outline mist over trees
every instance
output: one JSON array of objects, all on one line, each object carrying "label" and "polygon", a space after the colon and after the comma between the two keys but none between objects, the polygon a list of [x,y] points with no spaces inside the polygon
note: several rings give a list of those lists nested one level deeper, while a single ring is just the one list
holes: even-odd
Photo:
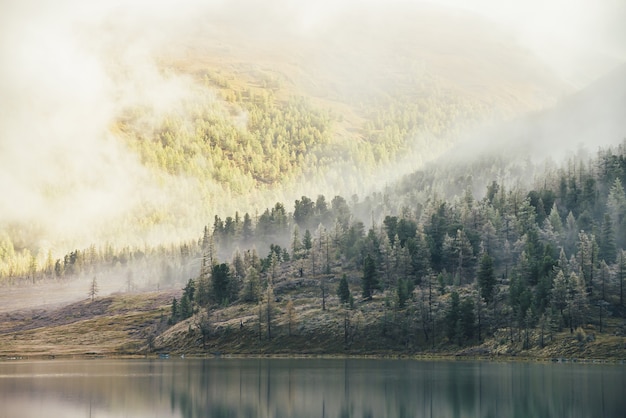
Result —
[{"label": "mist over trees", "polygon": [[[161,2],[147,14],[143,7],[120,7],[110,3],[98,8],[74,7],[73,1],[65,1],[38,14],[34,26],[31,6],[4,8],[2,15],[10,24],[0,25],[4,38],[20,40],[0,51],[7,68],[2,81],[8,106],[0,130],[4,142],[0,170],[6,204],[0,208],[0,246],[10,240],[19,260],[10,267],[12,275],[22,275],[33,257],[42,265],[50,249],[53,260],[74,249],[114,242],[116,246],[154,247],[191,239],[217,213],[223,218],[247,211],[254,220],[277,200],[287,205],[304,194],[309,197],[343,195],[349,202],[353,193],[363,196],[409,172],[452,147],[463,133],[483,122],[503,119],[552,104],[569,88],[546,71],[534,57],[512,41],[503,49],[499,27],[469,12],[449,14],[447,9],[406,2],[390,7],[382,3],[344,9],[303,3],[270,7],[244,2]],[[454,28],[441,37],[440,27]]]},{"label": "mist over trees", "polygon": [[[244,281],[252,289],[273,285],[272,294],[280,295],[289,282],[303,276],[322,282],[325,271],[333,273],[338,303],[348,304],[353,292],[361,298],[355,309],[362,309],[378,292],[421,331],[410,336],[426,346],[431,339],[461,345],[478,343],[505,328],[510,338],[530,341],[530,333],[535,328],[573,331],[588,324],[599,324],[602,316],[624,317],[623,295],[625,258],[623,239],[626,229],[623,181],[626,174],[625,143],[614,149],[601,150],[593,159],[568,161],[564,166],[537,179],[538,188],[507,187],[495,181],[488,182],[482,197],[475,197],[469,188],[476,178],[467,177],[465,191],[451,199],[440,198],[435,192],[413,207],[402,206],[396,215],[391,208],[394,202],[406,202],[406,196],[414,200],[416,195],[406,192],[406,181],[384,195],[373,195],[360,202],[355,198],[350,206],[342,196],[333,198],[330,207],[322,196],[314,200],[305,196],[295,201],[293,213],[286,213],[282,204],[278,204],[256,223],[254,238],[263,240],[269,237],[291,247],[271,243],[268,255],[258,261],[251,280]],[[447,181],[440,172],[435,176],[426,170],[410,177],[420,176],[420,182],[413,182],[416,190],[428,189],[427,182]],[[242,302],[259,301],[260,290],[240,292]],[[235,227],[230,239],[220,241],[235,246],[244,244]],[[368,228],[356,213],[369,213],[373,221]],[[250,269],[253,258],[249,256],[242,267]],[[346,275],[353,277],[349,287]]]},{"label": "mist over trees", "polygon": [[[558,167],[524,167],[533,177],[530,186],[494,179],[493,173],[522,170],[515,160],[486,159],[463,166],[443,162],[412,174],[384,191],[364,197],[300,196],[291,207],[281,201],[261,213],[235,213],[224,218],[216,215],[196,240],[166,247],[136,249],[94,246],[70,252],[56,260],[49,255],[44,262],[14,250],[9,239],[2,239],[1,278],[6,283],[72,280],[77,277],[94,277],[88,296],[93,300],[107,281],[106,272],[132,278],[133,287],[167,287],[185,285],[181,297],[172,300],[170,324],[237,304],[258,304],[259,338],[273,339],[282,316],[288,313],[289,335],[296,334],[298,289],[313,289],[322,311],[332,303],[368,317],[367,305],[381,299],[397,320],[374,317],[375,327],[392,341],[414,347],[476,344],[505,331],[508,339],[532,347],[534,330],[541,330],[541,345],[548,344],[552,333],[593,325],[601,329],[609,318],[625,317],[624,284],[626,277],[626,142],[617,147],[602,149],[593,158],[572,158]],[[147,274],[152,275],[153,281],[141,280]]]}]

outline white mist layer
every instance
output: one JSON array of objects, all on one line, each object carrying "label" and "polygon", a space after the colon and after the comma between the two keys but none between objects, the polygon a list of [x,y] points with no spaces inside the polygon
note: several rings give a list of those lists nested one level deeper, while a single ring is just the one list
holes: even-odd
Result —
[{"label": "white mist layer", "polygon": [[[92,243],[118,239],[137,222],[147,217],[163,219],[136,237],[133,244],[166,242],[195,236],[211,211],[222,212],[238,205],[219,184],[210,183],[204,187],[211,190],[216,202],[202,202],[197,191],[197,180],[173,176],[154,177],[116,135],[115,122],[129,109],[147,109],[148,118],[139,122],[148,130],[156,126],[163,115],[180,108],[181,102],[194,99],[198,94],[210,97],[211,93],[203,90],[189,78],[163,72],[155,60],[160,53],[185,47],[180,43],[216,16],[241,24],[248,20],[259,25],[259,36],[268,36],[276,19],[286,22],[282,33],[295,33],[313,38],[323,31],[328,18],[364,5],[355,1],[323,1],[318,3],[277,1],[265,8],[245,1],[119,1],[105,2],[68,0],[52,2],[28,0],[17,2],[4,2],[0,7],[0,188],[4,193],[0,202],[0,229],[9,229],[18,247],[45,248],[60,245],[59,251],[67,251],[69,246],[85,247]],[[305,191],[297,191],[301,184],[294,184],[289,191],[251,192],[254,200],[262,207],[278,200],[291,199],[312,190],[320,190],[329,196],[334,181],[329,177],[325,186],[305,185]],[[530,47],[535,43],[535,33],[547,33],[545,19],[558,13],[553,10],[542,16],[541,31],[532,32],[532,12],[514,25]],[[600,46],[618,58],[623,51],[619,33],[605,35]],[[473,11],[496,19],[499,15],[490,15],[491,2],[479,2]],[[260,10],[272,17],[264,27]],[[362,192],[364,185],[354,183],[352,192]],[[573,33],[574,26],[558,33]],[[568,56],[576,56],[573,47]]]}]

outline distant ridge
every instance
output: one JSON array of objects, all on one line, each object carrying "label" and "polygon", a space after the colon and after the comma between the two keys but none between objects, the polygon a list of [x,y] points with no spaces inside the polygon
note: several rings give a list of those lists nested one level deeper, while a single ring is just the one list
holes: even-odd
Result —
[{"label": "distant ridge", "polygon": [[506,123],[467,138],[460,146],[450,152],[443,158],[464,159],[471,155],[503,154],[512,158],[543,157],[557,159],[561,158],[581,148],[591,150],[620,143],[626,136],[626,64],[618,67],[581,90],[563,99],[552,108],[528,114],[510,123]]}]

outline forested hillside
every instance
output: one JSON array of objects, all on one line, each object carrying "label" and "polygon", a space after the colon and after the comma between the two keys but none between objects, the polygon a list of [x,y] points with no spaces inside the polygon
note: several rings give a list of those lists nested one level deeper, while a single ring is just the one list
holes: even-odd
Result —
[{"label": "forested hillside", "polygon": [[[367,195],[442,154],[476,126],[493,123],[551,105],[570,90],[530,54],[502,34],[500,30],[477,17],[461,13],[452,16],[435,7],[403,6],[395,9],[378,5],[369,11],[344,11],[303,31],[291,24],[295,16],[249,5],[248,14],[221,15],[231,8],[199,16],[184,29],[168,21],[145,29],[159,41],[146,40],[122,19],[89,24],[97,37],[86,36],[79,24],[67,25],[81,48],[69,43],[70,52],[98,67],[84,67],[85,78],[110,87],[71,100],[58,92],[76,90],[71,84],[58,89],[37,84],[40,107],[12,106],[23,111],[19,118],[8,116],[0,134],[11,140],[2,157],[3,175],[8,178],[7,201],[0,214],[0,232],[22,258],[12,264],[13,274],[26,275],[31,256],[42,266],[51,252],[55,260],[72,249],[90,246],[159,246],[193,238],[196,230],[217,214],[223,217],[236,211],[254,213],[277,201],[291,201],[302,195]],[[27,153],[19,139],[22,133],[35,143]],[[51,74],[65,74],[69,63]],[[23,99],[16,91],[16,104]]]},{"label": "forested hillside", "polygon": [[[554,173],[546,173],[538,188],[507,188],[493,180],[482,197],[476,198],[469,189],[450,199],[432,194],[422,202],[400,208],[400,213],[389,214],[388,204],[397,194],[380,195],[349,205],[338,195],[329,203],[320,195],[315,202],[306,197],[296,201],[293,213],[286,214],[282,203],[265,212],[256,222],[254,233],[229,217],[224,224],[218,217],[199,245],[204,257],[200,276],[188,283],[180,304],[182,311],[173,308],[172,323],[196,312],[213,312],[234,303],[257,302],[268,315],[259,319],[269,330],[274,322],[286,322],[272,315],[290,315],[288,305],[310,297],[310,288],[301,296],[297,290],[307,281],[317,282],[319,306],[323,311],[327,304],[345,304],[346,309],[363,315],[372,328],[362,331],[371,339],[379,332],[393,336],[414,349],[440,344],[473,345],[497,336],[523,342],[523,349],[551,344],[555,334],[565,329],[583,339],[585,332],[623,334],[624,284],[626,277],[626,198],[623,185],[626,180],[626,142],[615,149],[602,150],[591,160],[572,160]],[[215,248],[244,248],[247,239],[274,240],[288,232],[292,237],[288,245],[271,245],[268,255],[259,259],[254,250],[237,250],[231,262],[219,264]],[[371,299],[383,300],[386,307],[394,312],[395,322],[368,309]],[[412,176],[415,189],[422,190],[434,181],[433,172],[426,170]],[[350,214],[362,210],[374,214],[373,223],[364,224]]]},{"label": "forested hillside", "polygon": [[[41,280],[42,275],[68,281],[77,274],[98,275],[106,281],[103,271],[113,270],[127,278],[128,290],[157,284],[132,273],[147,268],[166,254],[165,272],[157,280],[160,286],[185,285],[183,293],[172,302],[167,322],[153,328],[149,344],[169,350],[198,351],[200,346],[220,350],[220,344],[232,350],[236,341],[241,350],[299,351],[306,340],[313,338],[315,349],[324,352],[348,350],[410,352],[485,344],[485,353],[514,354],[529,349],[544,348],[557,356],[569,334],[583,345],[597,341],[605,345],[601,355],[619,355],[620,341],[608,336],[624,334],[624,286],[626,278],[626,142],[617,147],[599,151],[593,158],[574,158],[557,169],[537,177],[534,188],[500,184],[489,173],[496,165],[501,172],[512,167],[503,162],[476,163],[472,172],[481,177],[479,166],[487,168],[482,181],[493,178],[480,196],[471,192],[472,178],[455,174],[473,166],[434,164],[404,179],[397,187],[365,198],[299,198],[291,209],[279,202],[258,216],[236,213],[207,225],[199,239],[176,248],[98,252],[94,248],[70,253],[53,267],[33,268],[33,280]],[[457,182],[456,193],[445,185]],[[235,334],[241,322],[243,335]]]},{"label": "forested hillside", "polygon": [[[315,352],[408,353],[430,350],[447,352],[477,346],[489,353],[525,353],[617,356],[623,348],[626,268],[626,146],[624,125],[626,67],[621,67],[575,94],[505,30],[472,13],[429,5],[374,5],[359,10],[339,8],[323,18],[286,7],[272,8],[246,3],[244,8],[213,4],[198,8],[198,15],[148,16],[130,9],[90,20],[66,10],[61,19],[39,22],[50,27],[53,60],[42,52],[40,34],[24,40],[5,85],[13,103],[1,123],[0,183],[5,194],[0,207],[0,309],[0,333],[11,334],[17,347],[32,318],[39,325],[45,317],[64,328],[75,318],[128,314],[138,304],[131,327],[133,343],[117,349],[133,354],[144,350],[263,352],[301,352],[311,344]],[[24,82],[20,69],[46,67],[50,70]],[[59,310],[26,314],[23,306]],[[589,144],[603,147],[591,156]],[[16,7],[16,17],[29,14]]]}]

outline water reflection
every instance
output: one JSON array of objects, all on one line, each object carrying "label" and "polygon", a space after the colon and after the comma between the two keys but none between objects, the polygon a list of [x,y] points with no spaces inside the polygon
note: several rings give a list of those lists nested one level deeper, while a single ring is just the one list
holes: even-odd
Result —
[{"label": "water reflection", "polygon": [[592,417],[623,417],[625,406],[626,368],[622,366],[598,365],[459,362],[430,362],[395,360],[246,359],[110,361],[96,360],[67,361],[0,362],[0,417],[37,417],[44,416],[89,417],[416,417]]}]

